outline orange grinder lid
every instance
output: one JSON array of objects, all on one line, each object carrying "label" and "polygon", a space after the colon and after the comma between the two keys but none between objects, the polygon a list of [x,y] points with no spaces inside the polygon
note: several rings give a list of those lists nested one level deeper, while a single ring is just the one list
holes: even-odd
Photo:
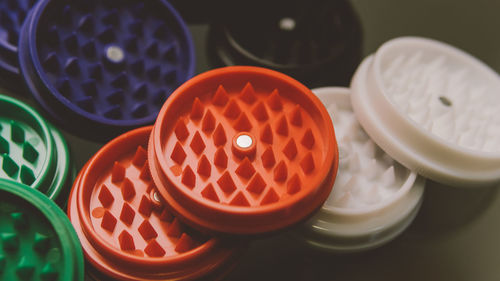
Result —
[{"label": "orange grinder lid", "polygon": [[238,234],[260,234],[277,230],[293,225],[304,219],[323,204],[330,192],[336,175],[338,164],[338,152],[332,122],[325,108],[309,89],[297,81],[283,74],[263,68],[238,66],[218,69],[206,72],[191,79],[176,90],[162,107],[151,136],[148,154],[152,177],[160,193],[174,213],[195,227],[212,232]]},{"label": "orange grinder lid", "polygon": [[182,223],[166,209],[163,201],[157,193],[150,176],[147,160],[147,144],[152,127],[145,127],[128,132],[115,139],[103,147],[83,168],[74,184],[68,204],[68,213],[82,244],[86,258],[96,270],[104,275],[121,280],[190,280],[209,276],[210,279],[216,279],[234,265],[235,257],[240,248],[224,243],[220,240],[191,229]]}]

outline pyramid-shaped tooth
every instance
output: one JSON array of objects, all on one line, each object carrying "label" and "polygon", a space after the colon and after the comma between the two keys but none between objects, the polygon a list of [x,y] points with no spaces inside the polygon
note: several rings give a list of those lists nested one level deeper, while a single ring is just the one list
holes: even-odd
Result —
[{"label": "pyramid-shaped tooth", "polygon": [[40,279],[43,281],[58,280],[59,276],[59,272],[57,268],[50,262],[48,262],[41,270],[40,275]]},{"label": "pyramid-shaped tooth", "polygon": [[259,194],[260,195],[264,190],[266,186],[266,183],[262,177],[259,173],[256,173],[255,175],[250,182],[247,187],[246,190],[255,194]]},{"label": "pyramid-shaped tooth", "polygon": [[252,111],[253,116],[259,121],[263,122],[268,120],[269,116],[263,102],[259,102],[254,108]]},{"label": "pyramid-shaped tooth", "polygon": [[[26,141],[23,144],[23,158],[30,162],[30,163],[34,163],[38,157],[39,155],[38,151],[32,146],[30,142]],[[5,152],[8,152],[8,148],[7,151]]]},{"label": "pyramid-shaped tooth", "polygon": [[178,119],[178,120],[175,127],[175,133],[178,140],[182,142],[183,141],[189,136],[189,132],[183,119]]},{"label": "pyramid-shaped tooth", "polygon": [[455,118],[452,110],[440,116],[432,121],[432,125],[431,132],[445,139],[450,139],[454,136],[455,130]]},{"label": "pyramid-shaped tooth", "polygon": [[40,254],[46,254],[47,252],[50,248],[51,244],[50,237],[47,236],[38,232],[36,232],[34,236],[33,247],[34,250]]},{"label": "pyramid-shaped tooth", "polygon": [[279,196],[274,189],[275,188],[269,188],[269,189],[266,194],[263,198],[260,204],[260,205],[264,206],[265,205],[271,204],[275,202],[279,201]]},{"label": "pyramid-shaped tooth", "polygon": [[288,124],[288,123],[285,116],[282,116],[278,121],[276,125],[276,132],[280,135],[284,136],[288,136],[289,131]]},{"label": "pyramid-shaped tooth", "polygon": [[302,112],[301,106],[297,104],[294,108],[291,114],[290,119],[290,123],[295,126],[297,127],[301,127],[303,123]]},{"label": "pyramid-shaped tooth", "polygon": [[13,120],[10,120],[11,132],[11,139],[16,143],[23,143],[25,140],[25,132],[23,128],[21,127],[19,123]]},{"label": "pyramid-shaped tooth", "polygon": [[175,247],[175,251],[179,253],[183,253],[188,251],[192,249],[194,246],[194,242],[192,238],[188,235],[185,233],[183,233],[177,243]]},{"label": "pyramid-shaped tooth", "polygon": [[146,117],[148,113],[148,107],[146,103],[137,103],[133,105],[131,109],[131,113],[133,117],[138,118]]},{"label": "pyramid-shaped tooth", "polygon": [[183,232],[182,227],[178,219],[176,218],[175,217],[173,221],[169,226],[167,232],[167,236],[172,237],[177,237],[181,236],[182,232]]},{"label": "pyramid-shaped tooth", "polygon": [[135,211],[128,203],[124,202],[122,208],[120,215],[120,220],[129,226],[132,225],[133,221],[135,217]]},{"label": "pyramid-shaped tooth", "polygon": [[172,64],[176,64],[178,60],[178,46],[177,44],[171,43],[171,44],[167,46],[164,50],[161,58]]},{"label": "pyramid-shaped tooth", "polygon": [[107,24],[108,25],[114,24],[118,24],[120,16],[117,8],[112,8],[106,12],[101,19],[103,23]]},{"label": "pyramid-shaped tooth", "polygon": [[254,103],[256,100],[255,91],[251,83],[249,82],[246,83],[246,84],[239,95],[239,98],[244,102],[250,105]]},{"label": "pyramid-shaped tooth", "polygon": [[238,131],[249,131],[252,129],[252,125],[249,120],[245,113],[242,113],[235,123],[234,125],[234,129]]},{"label": "pyramid-shaped tooth", "polygon": [[77,28],[78,30],[83,32],[85,33],[89,33],[93,32],[94,28],[94,20],[92,15],[89,14],[82,16],[78,23]]},{"label": "pyramid-shaped tooth", "polygon": [[102,184],[100,190],[98,197],[99,200],[103,206],[104,207],[106,208],[110,206],[114,202],[114,198],[112,194],[109,190],[107,186],[104,184]]},{"label": "pyramid-shaped tooth", "polygon": [[301,189],[301,182],[299,176],[296,174],[294,174],[290,179],[287,184],[287,193],[291,195],[296,193],[300,191]]},{"label": "pyramid-shaped tooth", "polygon": [[59,62],[58,58],[55,52],[50,52],[43,61],[43,65],[44,67],[48,72],[57,73],[59,70],[60,65]]},{"label": "pyramid-shaped tooth", "polygon": [[88,112],[92,112],[91,113],[95,112],[95,109],[94,98],[89,96],[85,96],[77,100],[76,103],[80,108]]},{"label": "pyramid-shaped tooth", "polygon": [[146,54],[152,58],[156,58],[157,57],[159,52],[158,47],[158,43],[155,41],[154,41],[147,47],[146,52]]},{"label": "pyramid-shaped tooth", "polygon": [[130,32],[138,36],[142,36],[143,32],[143,22],[144,21],[138,19],[134,20],[128,25],[129,29]]},{"label": "pyramid-shaped tooth", "polygon": [[235,171],[239,176],[244,178],[249,179],[252,177],[255,172],[255,169],[248,158],[246,156]]},{"label": "pyramid-shaped tooth", "polygon": [[380,182],[381,186],[386,186],[384,187],[390,186],[394,184],[396,180],[395,169],[394,171],[394,166],[390,166],[390,167],[386,169],[380,177]]},{"label": "pyramid-shaped tooth", "polygon": [[15,212],[10,214],[11,219],[16,230],[20,230],[19,231],[27,229],[29,225],[28,217],[25,213],[21,212]]},{"label": "pyramid-shaped tooth", "polygon": [[[0,135],[0,153],[3,154],[8,154],[10,150],[10,147],[9,142],[2,137]],[[29,161],[28,158],[27,160]]]},{"label": "pyramid-shaped tooth", "polygon": [[99,63],[98,63],[91,65],[89,68],[89,77],[97,80],[100,81],[102,80],[103,72],[103,68],[101,64]]},{"label": "pyramid-shaped tooth", "polygon": [[167,70],[163,77],[164,82],[168,85],[172,85],[177,86],[178,78],[178,74],[176,69],[174,68],[172,68]]},{"label": "pyramid-shaped tooth", "polygon": [[381,201],[381,197],[378,186],[376,185],[374,185],[370,187],[367,192],[367,196],[365,196],[365,203],[370,204],[376,204],[376,203]]},{"label": "pyramid-shaped tooth", "polygon": [[163,104],[165,102],[166,98],[166,90],[162,89],[157,89],[153,95],[153,100],[152,98],[153,103],[158,104]]},{"label": "pyramid-shaped tooth", "polygon": [[200,155],[204,150],[206,146],[199,132],[196,132],[190,144],[191,149],[198,155]]},{"label": "pyramid-shaped tooth", "polygon": [[211,165],[209,161],[206,156],[207,155],[202,155],[198,163],[197,172],[198,174],[208,178],[211,174]]},{"label": "pyramid-shaped tooth", "polygon": [[215,93],[212,98],[212,103],[217,106],[225,106],[229,100],[229,96],[227,92],[223,86],[221,85],[219,85]]},{"label": "pyramid-shaped tooth", "polygon": [[116,88],[126,88],[129,84],[129,80],[126,73],[122,72],[115,78],[111,81],[111,85]]},{"label": "pyramid-shaped tooth", "polygon": [[68,74],[72,76],[75,76],[79,74],[80,72],[80,66],[78,58],[74,57],[70,57],[72,58],[67,59],[64,66],[64,71]]},{"label": "pyramid-shaped tooth", "polygon": [[219,123],[219,124],[215,130],[213,135],[214,145],[218,147],[224,145],[227,141],[227,140],[224,128],[223,128],[222,124]]},{"label": "pyramid-shaped tooth", "polygon": [[71,83],[70,82],[68,78],[64,77],[65,78],[60,78],[56,83],[56,87],[57,89],[64,97],[69,98],[71,97],[72,89]]},{"label": "pyramid-shaped tooth", "polygon": [[[134,53],[138,51],[138,38],[135,36],[131,36],[125,40],[125,49],[126,51]],[[142,59],[141,61],[140,59],[139,61],[143,63]]]},{"label": "pyramid-shaped tooth", "polygon": [[315,143],[315,140],[314,135],[311,129],[307,129],[302,138],[301,143],[303,146],[309,149],[312,149]]},{"label": "pyramid-shaped tooth", "polygon": [[357,152],[353,152],[350,158],[349,159],[349,171],[353,172],[357,172],[361,170],[361,161],[359,156]]},{"label": "pyramid-shaped tooth", "polygon": [[140,214],[141,214],[146,217],[150,217],[151,214],[153,209],[153,204],[149,198],[145,195],[143,195],[140,202],[138,210]]},{"label": "pyramid-shaped tooth", "polygon": [[72,32],[69,36],[64,39],[64,45],[65,45],[67,50],[71,52],[73,52],[77,51],[79,46],[78,42],[78,38],[75,32]]},{"label": "pyramid-shaped tooth", "polygon": [[121,106],[119,105],[112,105],[105,111],[103,115],[108,118],[111,119],[120,119],[122,116]]},{"label": "pyramid-shaped tooth", "polygon": [[15,271],[20,280],[29,280],[32,278],[33,274],[35,271],[35,265],[30,262],[29,260],[31,260],[26,256],[22,256],[24,257],[21,257],[18,263]]},{"label": "pyramid-shaped tooth", "polygon": [[166,24],[162,24],[158,26],[153,33],[153,36],[157,39],[165,39],[167,34],[168,29]]},{"label": "pyramid-shaped tooth", "polygon": [[262,163],[265,168],[272,168],[274,165],[276,160],[275,159],[272,147],[268,147],[262,155],[261,157]]},{"label": "pyramid-shaped tooth", "polygon": [[142,59],[138,59],[138,60],[131,64],[131,67],[132,73],[138,76],[141,75],[145,72],[145,67],[144,62]]},{"label": "pyramid-shaped tooth", "polygon": [[97,54],[95,41],[92,39],[83,44],[82,47],[82,51],[85,56],[89,58],[94,58],[96,55]]},{"label": "pyramid-shaped tooth", "polygon": [[211,132],[214,130],[215,126],[215,118],[211,111],[208,109],[206,112],[202,122],[202,130],[205,132]]},{"label": "pyramid-shaped tooth", "polygon": [[375,158],[371,158],[369,159],[365,159],[366,164],[364,165],[362,173],[368,180],[372,180],[378,175],[379,171],[379,166],[376,159]]},{"label": "pyramid-shaped tooth", "polygon": [[242,191],[239,191],[233,199],[231,200],[229,204],[235,206],[240,206],[245,207],[250,206],[250,204],[245,196]]},{"label": "pyramid-shaped tooth", "polygon": [[370,158],[374,158],[377,150],[377,147],[373,141],[369,140],[365,142],[362,147],[363,155]]},{"label": "pyramid-shaped tooth", "polygon": [[134,98],[141,99],[147,96],[148,91],[148,87],[146,83],[141,83],[137,85],[132,92],[132,94]]},{"label": "pyramid-shaped tooth", "polygon": [[114,183],[120,182],[124,179],[125,175],[125,167],[119,162],[115,161],[112,170],[112,177],[111,181]]},{"label": "pyramid-shaped tooth", "polygon": [[72,21],[72,9],[71,5],[67,4],[62,8],[62,12],[59,14],[58,21],[59,23],[63,25],[69,25]]},{"label": "pyramid-shaped tooth", "polygon": [[228,157],[227,156],[223,148],[224,147],[219,147],[216,152],[214,156],[214,164],[220,168],[227,168]]},{"label": "pyramid-shaped tooth", "polygon": [[349,178],[349,180],[340,188],[346,192],[351,192],[355,190],[359,185],[360,180],[359,177],[360,176],[354,175]]},{"label": "pyramid-shaped tooth", "polygon": [[157,233],[151,224],[148,220],[144,220],[140,226],[138,228],[139,233],[140,233],[144,240],[146,240],[146,241],[157,237],[158,235]]},{"label": "pyramid-shaped tooth", "polygon": [[144,251],[148,256],[153,257],[162,257],[164,256],[166,252],[165,251],[156,240],[153,240],[148,243],[148,244],[144,249]]},{"label": "pyramid-shaped tooth", "polygon": [[283,152],[288,159],[291,160],[295,159],[296,156],[298,152],[297,149],[296,144],[293,138],[286,144],[286,145],[283,150]]},{"label": "pyramid-shaped tooth", "polygon": [[20,174],[20,178],[22,183],[26,185],[31,186],[35,180],[36,179],[34,174],[33,170],[26,166],[27,165],[22,165],[21,167]]},{"label": "pyramid-shaped tooth", "polygon": [[122,196],[124,200],[129,201],[134,197],[136,193],[133,182],[128,178],[126,177],[123,181],[121,185],[121,190]]},{"label": "pyramid-shaped tooth", "polygon": [[104,43],[110,43],[114,41],[115,39],[115,34],[113,30],[113,27],[107,27],[101,32],[97,35],[98,40],[99,40]]},{"label": "pyramid-shaped tooth", "polygon": [[51,26],[48,31],[47,33],[47,37],[46,37],[49,44],[50,44],[53,46],[57,46],[60,42],[60,38],[57,26]]},{"label": "pyramid-shaped tooth", "polygon": [[86,96],[97,96],[98,94],[97,83],[95,79],[88,79],[82,83],[81,86]]},{"label": "pyramid-shaped tooth", "polygon": [[114,231],[117,221],[117,219],[107,210],[106,210],[103,217],[102,216],[101,227],[104,229],[112,233]]},{"label": "pyramid-shaped tooth", "polygon": [[343,193],[342,192],[341,196],[334,201],[334,205],[338,207],[344,207],[348,206],[349,201],[350,201],[352,196],[350,192],[348,191]]},{"label": "pyramid-shaped tooth", "polygon": [[147,159],[147,152],[142,146],[138,146],[132,160],[132,164],[137,167],[142,167],[146,161]]},{"label": "pyramid-shaped tooth", "polygon": [[313,158],[312,153],[309,152],[302,160],[300,163],[300,165],[302,169],[305,174],[310,174],[315,168],[315,163]]},{"label": "pyramid-shaped tooth", "polygon": [[283,160],[279,162],[274,171],[274,180],[277,182],[282,182],[286,181],[288,174],[288,170],[286,165],[284,161]]},{"label": "pyramid-shaped tooth", "polygon": [[204,198],[211,200],[215,202],[220,202],[220,200],[212,184],[210,182],[203,190],[201,193]]},{"label": "pyramid-shaped tooth", "polygon": [[198,97],[196,97],[192,105],[190,116],[190,118],[194,120],[198,120],[202,118],[203,116],[204,111],[204,107],[202,103]]},{"label": "pyramid-shaped tooth", "polygon": [[20,243],[18,234],[14,233],[10,233],[6,232],[8,233],[2,233],[0,234],[0,238],[2,242],[3,248],[6,251],[11,252],[16,251],[19,249]]},{"label": "pyramid-shaped tooth", "polygon": [[225,116],[230,119],[235,119],[240,115],[241,111],[240,107],[239,106],[235,100],[231,99],[228,104],[223,113],[224,115]]},{"label": "pyramid-shaped tooth", "polygon": [[161,67],[158,65],[156,65],[146,71],[147,76],[153,81],[157,81],[160,77],[161,71]]},{"label": "pyramid-shaped tooth", "polygon": [[128,251],[135,250],[135,245],[133,237],[125,230],[123,230],[120,234],[118,238],[119,243],[120,245],[120,249],[124,251]]},{"label": "pyramid-shaped tooth", "polygon": [[172,214],[166,209],[168,208],[164,208],[160,215],[160,217],[159,217],[161,221],[166,222],[171,222],[174,218]]},{"label": "pyramid-shaped tooth", "polygon": [[267,100],[267,103],[272,110],[276,111],[280,111],[283,109],[283,105],[281,99],[281,98],[277,89],[275,89],[269,96]]},{"label": "pyramid-shaped tooth", "polygon": [[175,161],[177,164],[181,165],[184,161],[186,157],[186,154],[182,146],[178,140],[177,142],[173,150],[172,149],[171,159]]},{"label": "pyramid-shaped tooth", "polygon": [[222,191],[229,194],[233,193],[236,189],[236,186],[233,180],[228,171],[225,171],[223,175],[219,178],[217,182]]},{"label": "pyramid-shaped tooth", "polygon": [[262,131],[261,134],[261,138],[260,138],[262,142],[269,144],[273,144],[273,133],[270,125],[268,124],[266,124],[266,125]]},{"label": "pyramid-shaped tooth", "polygon": [[9,155],[5,154],[3,154],[3,159],[2,168],[7,175],[12,178],[13,177],[15,176],[19,169],[19,167]]},{"label": "pyramid-shaped tooth", "polygon": [[189,165],[187,165],[182,174],[182,180],[181,180],[183,184],[192,189],[193,188],[195,187],[196,183],[196,176],[193,171]]}]

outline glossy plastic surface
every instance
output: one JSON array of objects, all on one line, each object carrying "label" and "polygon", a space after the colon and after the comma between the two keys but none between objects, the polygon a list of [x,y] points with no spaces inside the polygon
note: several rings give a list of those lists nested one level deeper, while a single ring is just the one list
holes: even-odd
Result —
[{"label": "glossy plastic surface", "polygon": [[65,204],[72,179],[72,169],[69,152],[66,142],[60,132],[42,118],[39,114],[26,104],[12,98],[0,95],[0,150],[1,156],[0,177],[25,184],[44,193],[51,199],[61,204]]},{"label": "glossy plastic surface", "polygon": [[114,136],[131,128],[153,123],[163,101],[181,84],[194,74],[194,49],[189,32],[184,22],[170,4],[163,0],[145,1],[130,0],[124,1],[80,1],[46,0],[39,3],[33,10],[22,31],[20,43],[20,62],[29,90],[46,111],[60,124],[72,132],[90,139],[103,140]]},{"label": "glossy plastic surface", "polygon": [[2,179],[0,185],[0,275],[2,280],[65,281],[83,280],[84,270],[83,254],[77,237],[69,221],[63,211],[41,193],[35,190],[28,188],[22,184],[6,181]]},{"label": "glossy plastic surface", "polygon": [[235,261],[234,256],[237,250],[215,238],[200,233],[191,229],[182,223],[166,208],[151,179],[147,159],[147,143],[152,127],[146,127],[131,131],[115,139],[102,148],[88,163],[81,172],[73,188],[68,208],[71,220],[77,230],[87,259],[97,271],[101,274],[121,280],[155,280],[176,279],[189,280],[207,276],[214,278],[224,273],[224,268],[230,267]]},{"label": "glossy plastic surface", "polygon": [[187,222],[199,228],[216,232],[244,234],[258,234],[278,230],[301,221],[321,205],[330,191],[337,171],[338,161],[337,146],[331,121],[325,108],[309,89],[290,77],[274,71],[255,67],[228,67],[207,72],[192,79],[179,88],[164,105],[156,122],[149,146],[149,160],[152,176],[162,196],[173,210]]}]

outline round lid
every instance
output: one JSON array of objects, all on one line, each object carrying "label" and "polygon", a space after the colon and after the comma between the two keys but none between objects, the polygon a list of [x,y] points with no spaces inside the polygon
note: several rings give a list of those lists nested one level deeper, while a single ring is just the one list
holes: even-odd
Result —
[{"label": "round lid", "polygon": [[[361,60],[362,46],[362,35],[360,22],[349,1],[308,0],[276,1],[257,0],[243,3],[234,1],[225,3],[226,8],[235,12],[219,17],[213,26],[210,34],[211,42],[209,46],[215,54],[211,58],[216,60],[216,64],[225,66],[238,65],[252,65],[270,68],[285,73],[310,86],[315,86],[333,82],[347,86],[354,71]],[[254,19],[258,14],[258,20]]]},{"label": "round lid", "polygon": [[222,265],[230,263],[237,249],[224,244],[217,239],[192,230],[181,222],[165,208],[165,204],[157,192],[154,184],[151,180],[147,160],[147,143],[152,127],[146,127],[131,131],[115,139],[103,147],[86,165],[75,182],[68,206],[68,212],[82,243],[83,249],[92,266],[105,275],[122,280],[156,280],[175,279],[190,280],[219,271]]},{"label": "round lid", "polygon": [[44,193],[51,199],[57,200],[66,187],[67,182],[71,180],[69,176],[70,168],[69,150],[63,137],[59,131],[49,124],[35,111],[27,105],[15,99],[0,94],[0,178],[16,181],[32,187]]},{"label": "round lid", "polygon": [[253,67],[228,67],[207,72],[192,79],[176,90],[161,110],[150,140],[149,157],[152,175],[160,193],[175,213],[194,226],[216,232],[244,234],[255,234],[278,230],[298,222],[308,216],[323,203],[331,189],[336,174],[338,162],[337,146],[331,121],[325,108],[309,89],[290,77],[271,70]]},{"label": "round lid", "polygon": [[84,265],[83,256],[78,239],[69,221],[63,211],[41,193],[35,190],[27,188],[21,184],[0,179],[0,275],[3,280],[64,281],[83,280],[84,272]]},{"label": "round lid", "polygon": [[5,77],[0,78],[5,80],[5,83],[14,84],[14,81],[8,81],[13,78],[17,84],[20,73],[18,66],[17,51],[20,30],[26,16],[31,8],[37,1],[35,0],[10,0],[8,1],[0,1],[0,70]]},{"label": "round lid", "polygon": [[396,160],[412,170],[424,176],[447,185],[470,187],[497,184],[500,180],[500,117],[497,113],[500,103],[500,80],[497,73],[475,58],[451,46],[433,40],[413,37],[404,37],[391,40],[382,45],[375,54],[365,59],[357,71],[352,81],[352,104],[357,117],[364,129],[379,146]]},{"label": "round lid", "polygon": [[354,251],[374,247],[386,242],[394,237],[407,227],[415,215],[423,196],[425,180],[395,161],[375,144],[362,129],[351,107],[350,92],[348,88],[327,87],[313,90],[327,109],[333,121],[339,148],[339,170],[333,189],[323,207],[305,225],[309,243],[327,249],[342,251]]},{"label": "round lid", "polygon": [[34,9],[23,29],[20,42],[20,60],[22,70],[30,90],[37,100],[53,117],[72,131],[87,138],[108,138],[130,128],[154,122],[160,107],[173,90],[194,74],[194,47],[187,27],[176,11],[165,0],[141,1],[136,0],[118,1],[77,1],[51,0],[40,2]]}]

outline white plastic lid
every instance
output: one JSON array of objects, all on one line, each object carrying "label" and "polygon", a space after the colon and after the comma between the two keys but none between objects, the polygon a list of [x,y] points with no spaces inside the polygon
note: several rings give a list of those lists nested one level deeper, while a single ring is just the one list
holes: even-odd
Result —
[{"label": "white plastic lid", "polygon": [[335,126],[336,136],[339,149],[339,168],[336,180],[331,194],[318,213],[313,216],[306,224],[304,234],[307,242],[321,248],[337,251],[358,251],[378,246],[392,239],[405,229],[413,219],[418,211],[423,195],[425,180],[393,160],[374,143],[363,130],[357,120],[352,110],[349,89],[343,88],[330,87],[313,90],[328,110]]},{"label": "white plastic lid", "polygon": [[414,37],[402,37],[385,42],[375,54],[366,58],[355,73],[351,84],[352,96],[352,105],[358,119],[367,133],[382,149],[399,162],[417,173],[441,183],[453,186],[470,187],[492,185],[500,182],[500,96],[500,78],[494,71],[474,57],[454,47],[433,40]]}]

